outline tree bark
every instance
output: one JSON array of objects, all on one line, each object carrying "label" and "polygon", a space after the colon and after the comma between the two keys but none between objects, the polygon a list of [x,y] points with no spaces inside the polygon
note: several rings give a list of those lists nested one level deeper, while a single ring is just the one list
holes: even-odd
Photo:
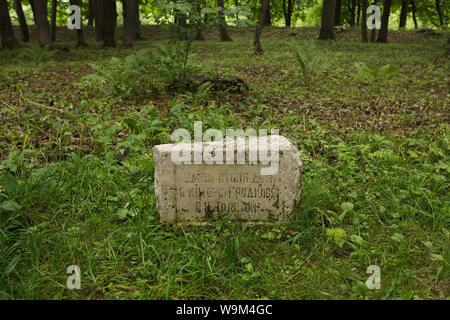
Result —
[{"label": "tree bark", "polygon": [[367,9],[368,5],[367,4],[367,0],[362,0],[362,17],[361,21],[362,37],[362,42],[368,42],[367,25]]},{"label": "tree bark", "polygon": [[255,32],[254,43],[254,50],[255,54],[262,54],[263,52],[260,42],[261,34],[262,34],[262,30],[266,16],[266,13],[268,9],[269,4],[269,0],[263,0],[260,13],[259,15],[258,24]]},{"label": "tree bark", "polygon": [[57,6],[57,0],[52,0],[51,15],[51,42],[55,42],[56,38],[56,24]]},{"label": "tree bark", "polygon": [[334,20],[335,16],[334,11],[334,0],[323,0],[322,16],[320,34],[318,38],[322,40],[335,39],[334,32]]},{"label": "tree bark", "polygon": [[96,35],[96,41],[103,41],[104,37],[104,28],[103,21],[104,17],[103,4],[103,0],[91,0],[94,1],[94,4],[95,9],[94,12],[95,29]]},{"label": "tree bark", "polygon": [[390,13],[390,9],[392,2],[392,0],[384,0],[382,17],[381,18],[381,28],[380,28],[377,41],[381,43],[385,43],[387,42],[388,30],[389,19]]},{"label": "tree bark", "polygon": [[355,26],[355,20],[356,14],[355,16],[356,4],[356,0],[351,0],[348,6],[350,14],[350,26],[353,27]]},{"label": "tree bark", "polygon": [[5,48],[13,49],[16,45],[16,40],[13,32],[12,27],[11,21],[9,13],[7,1],[5,0],[0,0],[0,27],[1,41],[2,47],[7,47]]},{"label": "tree bark", "polygon": [[87,25],[91,27],[93,26],[95,17],[95,1],[93,0],[88,0],[88,23]]},{"label": "tree bark", "polygon": [[342,4],[341,0],[336,0],[335,15],[334,25],[337,26],[339,26],[341,23],[341,8]]},{"label": "tree bark", "polygon": [[226,22],[224,12],[224,0],[218,0],[219,13],[219,23],[220,37],[220,41],[232,41],[232,40],[228,33],[226,26]]},{"label": "tree bark", "polygon": [[400,13],[399,28],[405,28],[406,26],[408,9],[410,0],[403,0],[402,3],[401,11]]},{"label": "tree bark", "polygon": [[444,26],[444,21],[442,11],[441,12],[440,0],[435,0],[435,4],[439,19],[440,27],[443,28]]},{"label": "tree bark", "polygon": [[138,39],[139,33],[139,0],[127,0],[126,3],[127,7],[126,11],[127,11],[125,22],[125,39],[124,44],[126,47],[130,47],[133,45],[134,41]]},{"label": "tree bark", "polygon": [[[271,13],[270,0],[269,0],[268,5],[267,11],[266,12],[266,16],[264,22],[264,26],[271,26]],[[263,1],[264,0],[261,0],[261,5]]]},{"label": "tree bark", "polygon": [[125,22],[125,21],[127,17],[127,13],[128,9],[127,4],[127,0],[121,0],[122,6],[122,13],[124,24]]},{"label": "tree bark", "polygon": [[361,5],[360,1],[358,1],[356,10],[357,14],[356,22],[356,26],[358,26],[360,22],[360,17]]},{"label": "tree bark", "polygon": [[33,19],[36,25],[36,13],[35,9],[34,0],[29,0],[30,5],[32,10],[33,18]]},{"label": "tree bark", "polygon": [[[375,42],[376,40],[377,31],[376,30],[378,29],[373,28],[372,30],[371,28],[371,33],[370,40],[371,42]],[[377,5],[377,0],[374,0],[373,4],[376,5]]]},{"label": "tree bark", "polygon": [[285,26],[287,27],[291,27],[292,21],[293,7],[294,9],[295,0],[287,0],[287,7],[286,4],[286,0],[283,0],[283,13],[285,21]]},{"label": "tree bark", "polygon": [[47,9],[48,0],[33,0],[34,4],[36,17],[36,21],[35,22],[38,30],[39,38],[39,42],[41,47],[48,45],[51,41],[50,29],[47,17],[47,13],[48,7]]},{"label": "tree bark", "polygon": [[411,2],[412,8],[412,16],[415,28],[416,30],[418,27],[418,25],[416,17],[416,9],[414,0],[409,1]]},{"label": "tree bark", "polygon": [[16,13],[17,14],[20,26],[21,34],[21,39],[24,43],[29,41],[29,33],[27,23],[24,14],[21,2],[21,0],[14,0],[14,4]]},{"label": "tree bark", "polygon": [[[202,41],[205,40],[202,33],[203,29],[202,20],[201,5],[202,7],[202,0],[196,0],[196,4],[195,2],[196,7],[196,11],[198,16],[198,20],[196,23],[196,34],[194,38],[194,40]],[[238,19],[237,15],[236,13],[236,19]]]},{"label": "tree bark", "polygon": [[117,15],[116,6],[116,0],[102,0],[103,10],[103,29],[104,33],[103,36],[103,48],[110,47],[116,47],[115,38],[115,31]]},{"label": "tree bark", "polygon": [[[87,47],[87,43],[85,42],[84,37],[82,24],[82,20],[81,18],[80,25],[80,29],[76,29],[77,38],[77,42],[76,46],[77,48],[82,47]],[[82,0],[71,0],[69,1],[70,5],[76,5],[80,7],[81,9],[82,5]]]}]

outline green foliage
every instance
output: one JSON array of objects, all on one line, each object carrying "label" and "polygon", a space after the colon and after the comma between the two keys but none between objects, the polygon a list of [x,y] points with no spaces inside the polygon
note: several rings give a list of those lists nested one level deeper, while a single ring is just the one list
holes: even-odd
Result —
[{"label": "green foliage", "polygon": [[355,68],[354,79],[358,82],[365,85],[369,86],[376,93],[380,91],[384,84],[388,83],[392,78],[393,74],[397,71],[396,67],[389,65],[384,65],[380,67],[359,62],[354,64]]},{"label": "green foliage", "polygon": [[[123,54],[122,50],[89,48],[76,52],[77,62],[59,59],[49,68],[36,67],[31,61],[23,67],[1,54],[0,76],[10,78],[0,91],[0,278],[0,299],[446,299],[449,293],[443,285],[449,277],[449,134],[446,111],[448,60],[442,57],[442,40],[418,41],[407,32],[398,32],[402,43],[390,43],[378,48],[360,45],[359,37],[330,43],[316,43],[317,29],[296,29],[305,39],[296,44],[309,71],[310,84],[298,86],[300,63],[281,32],[267,34],[267,50],[263,57],[253,57],[249,32],[237,29],[231,43],[197,42],[191,48],[187,65],[200,65],[202,72],[237,74],[252,87],[246,95],[212,92],[208,84],[201,85],[197,91],[145,96],[147,88],[164,87],[171,77],[165,70],[161,77],[154,59],[167,59],[165,55],[154,57],[164,41],[153,39],[136,43],[147,50],[111,62],[108,57]],[[203,128],[278,128],[298,146],[303,163],[303,201],[287,223],[274,226],[251,226],[234,222],[232,213],[219,213],[208,228],[160,225],[155,200],[153,145],[170,142],[170,133],[176,128],[187,128],[192,135],[194,120],[203,120]],[[382,71],[363,71],[363,76],[382,79],[382,89],[375,95],[355,78],[355,60],[367,65],[392,66],[397,70],[388,76]],[[72,83],[89,72],[89,63],[97,64],[98,93]],[[67,290],[65,267],[78,264],[82,273],[81,290]],[[368,265],[379,265],[382,277],[381,290],[369,290],[365,284]],[[392,59],[391,51],[407,52]],[[113,93],[121,100],[108,98]]]},{"label": "green foliage", "polygon": [[158,88],[152,76],[154,73],[154,61],[151,55],[145,50],[139,50],[136,54],[132,54],[124,58],[113,57],[109,62],[108,67],[96,64],[89,64],[97,73],[88,75],[83,78],[94,87],[100,89],[109,88],[112,95],[116,96],[120,95],[129,96],[137,95],[141,96],[150,94]]},{"label": "green foliage", "polygon": [[153,52],[153,56],[155,68],[156,76],[167,83],[171,83],[177,80],[184,80],[189,75],[198,72],[199,69],[189,64],[189,56],[191,52],[191,48],[192,42],[188,41],[183,42],[170,42],[166,45],[158,45],[157,50]]},{"label": "green foliage", "polygon": [[379,67],[372,65],[366,65],[365,63],[357,62],[355,65],[355,71],[356,69],[355,78],[365,84],[373,84],[382,82],[388,79],[392,76],[396,70],[395,66],[386,65]]},{"label": "green foliage", "polygon": [[188,75],[197,71],[195,67],[189,64],[188,60],[191,46],[191,42],[175,42],[171,41],[165,45],[158,45],[156,49],[152,53],[145,50],[141,50],[134,54],[129,55],[125,58],[112,57],[106,69],[103,65],[93,64],[89,65],[99,73],[87,75],[83,78],[92,87],[99,89],[108,88],[113,96],[118,96],[122,95],[127,97],[136,96],[144,97],[166,89],[169,84],[177,80],[183,80]]},{"label": "green foliage", "polygon": [[21,49],[20,55],[20,59],[19,61],[24,64],[28,64],[30,61],[37,64],[42,63],[54,63],[53,56],[55,55],[56,51],[43,48],[37,45],[31,45],[31,46]]}]

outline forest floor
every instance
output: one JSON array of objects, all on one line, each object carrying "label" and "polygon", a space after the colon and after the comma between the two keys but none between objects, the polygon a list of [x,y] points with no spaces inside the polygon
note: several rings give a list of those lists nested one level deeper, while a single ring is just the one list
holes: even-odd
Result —
[{"label": "forest floor", "polygon": [[[239,76],[249,85],[249,91],[240,93],[216,92],[203,85],[195,92],[170,92],[161,88],[162,80],[152,78],[153,73],[138,80],[133,75],[136,60],[124,58],[143,50],[152,51],[165,42],[160,28],[143,26],[143,39],[132,48],[101,49],[101,43],[93,41],[93,30],[86,29],[89,48],[74,49],[75,34],[65,28],[58,29],[57,45],[71,47],[50,51],[38,49],[33,31],[31,43],[14,50],[0,50],[0,254],[0,299],[389,299],[444,299],[450,297],[449,130],[449,58],[446,54],[448,34],[431,35],[414,31],[389,31],[389,44],[360,43],[358,28],[337,34],[337,41],[317,42],[318,28],[265,28],[262,36],[263,56],[253,56],[253,29],[229,28],[233,42],[219,42],[217,29],[207,30],[207,41],[194,41],[189,60],[198,72]],[[192,131],[194,120],[203,120],[203,128],[278,128],[299,147],[304,166],[302,203],[288,223],[276,226],[251,226],[230,221],[228,214],[208,228],[186,228],[161,225],[155,206],[152,146],[170,141],[170,133],[181,126]],[[81,268],[81,290],[68,290],[66,270],[72,264]],[[369,290],[365,285],[369,265],[380,266],[381,289]],[[302,55],[296,58],[295,47]]]}]

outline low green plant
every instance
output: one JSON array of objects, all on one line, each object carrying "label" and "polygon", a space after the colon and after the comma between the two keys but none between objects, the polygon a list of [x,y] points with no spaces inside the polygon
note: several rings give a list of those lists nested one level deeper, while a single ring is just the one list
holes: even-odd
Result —
[{"label": "low green plant", "polygon": [[154,58],[145,50],[141,50],[124,58],[112,57],[106,66],[98,64],[89,64],[97,73],[87,75],[82,79],[88,82],[90,86],[99,89],[103,89],[108,88],[112,96],[117,96],[121,95],[126,96],[140,95],[140,96],[155,92],[158,88],[154,74]]},{"label": "low green plant", "polygon": [[44,63],[52,63],[54,62],[53,58],[56,52],[56,51],[43,48],[37,45],[32,45],[28,47],[27,47],[22,50],[21,51],[20,56],[21,58],[20,63],[25,64],[29,61],[33,62],[37,64]]},{"label": "low green plant", "polygon": [[354,79],[359,82],[363,84],[368,85],[375,90],[379,91],[382,85],[394,74],[397,68],[388,64],[380,67],[374,65],[370,65],[362,62],[356,62],[354,65],[355,68]]}]

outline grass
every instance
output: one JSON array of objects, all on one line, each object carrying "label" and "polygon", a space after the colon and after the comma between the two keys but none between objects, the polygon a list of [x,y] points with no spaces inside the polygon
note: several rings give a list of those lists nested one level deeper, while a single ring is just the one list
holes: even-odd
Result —
[{"label": "grass", "polygon": [[[140,90],[139,94],[113,93],[106,82],[103,87],[90,85],[83,77],[98,71],[91,68],[92,63],[108,68],[111,56],[123,58],[144,49],[152,51],[164,41],[154,27],[148,27],[134,49],[99,49],[99,44],[89,40],[90,48],[46,54],[35,47],[0,51],[0,298],[8,299],[448,299],[450,294],[449,173],[448,57],[444,55],[446,38],[430,38],[412,31],[391,32],[389,44],[361,44],[356,28],[340,34],[335,42],[316,42],[318,30],[313,28],[292,29],[266,28],[263,35],[264,56],[256,57],[252,54],[252,29],[230,28],[233,42],[219,43],[214,30],[208,30],[206,42],[194,42],[191,63],[202,71],[238,75],[250,85],[247,94],[216,93],[201,89],[196,93],[174,93]],[[230,221],[226,212],[216,225],[205,228],[160,225],[153,190],[154,166],[151,149],[153,145],[168,142],[173,129],[182,127],[192,130],[194,120],[202,120],[204,128],[277,128],[298,145],[304,165],[302,205],[286,224],[278,226],[248,226]],[[378,265],[381,271],[381,290],[368,290],[364,284],[369,275],[365,272],[370,265]],[[68,290],[66,270],[72,264],[81,268],[81,290]],[[57,38],[69,41],[73,34],[60,28]],[[300,52],[304,67],[299,63],[296,51]]]}]

